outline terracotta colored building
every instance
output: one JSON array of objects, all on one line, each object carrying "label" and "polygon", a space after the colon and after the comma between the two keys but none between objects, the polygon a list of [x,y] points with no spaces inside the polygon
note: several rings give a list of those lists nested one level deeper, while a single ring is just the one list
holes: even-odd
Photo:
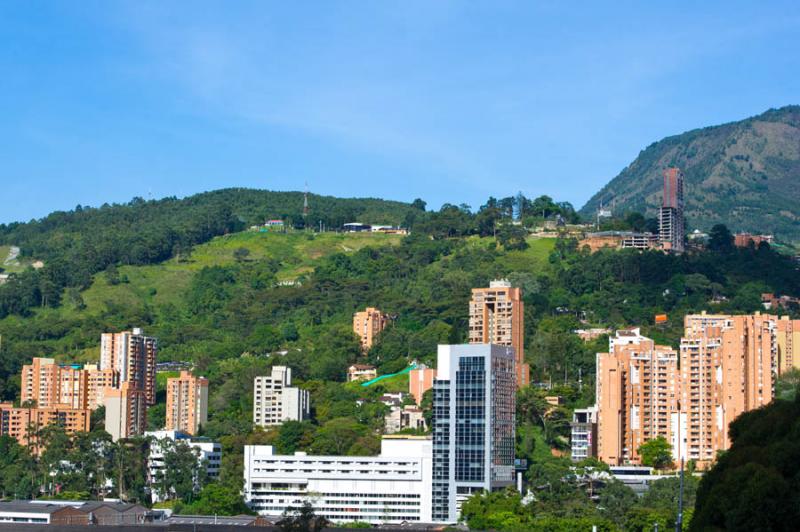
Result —
[{"label": "terracotta colored building", "polygon": [[104,404],[104,396],[106,388],[119,388],[119,373],[112,369],[100,369],[95,365],[84,365],[84,369],[87,373],[87,399],[88,407],[93,411]]},{"label": "terracotta colored building", "polygon": [[43,408],[35,407],[31,408],[15,407],[10,403],[0,403],[0,435],[7,435],[14,438],[22,445],[37,445],[35,434],[39,429],[54,423],[58,423],[63,426],[67,434],[89,431],[91,410],[56,406]]},{"label": "terracotta colored building", "polygon": [[35,357],[31,363],[23,366],[21,374],[21,385],[20,404],[35,402],[36,406],[43,408],[58,406],[63,407],[94,410],[103,404],[103,394],[106,387],[114,387],[118,385],[117,373],[112,370],[99,370],[96,365],[85,365],[82,369],[75,365],[57,365],[53,359]]},{"label": "terracotta colored building", "polygon": [[105,416],[105,429],[112,437],[113,441],[124,439],[143,434],[146,428],[146,417],[147,399],[144,391],[132,386],[130,382],[123,382],[119,389],[107,388],[104,395]]},{"label": "terracotta colored building", "polygon": [[86,395],[87,389],[86,374],[76,367],[70,366],[61,366],[55,363],[54,359],[35,357],[30,364],[23,366],[21,374],[21,385],[20,404],[34,402],[37,407],[46,408],[57,406],[63,406],[71,408],[86,408]]},{"label": "terracotta colored building", "polygon": [[671,167],[664,170],[663,177],[663,187],[662,206],[659,213],[659,240],[663,249],[676,252],[683,252],[685,232],[684,221],[684,173],[678,168]]},{"label": "terracotta colored building", "polygon": [[156,403],[156,391],[155,387],[157,348],[157,342],[156,338],[145,336],[140,328],[134,328],[134,330],[117,333],[104,333],[101,337],[101,350],[100,369],[105,370],[111,369],[118,372],[120,382],[129,382],[133,388],[144,390],[148,406]]},{"label": "terracotta colored building", "polygon": [[436,378],[436,369],[426,367],[425,365],[421,365],[409,372],[409,392],[414,398],[418,406],[420,404],[424,393],[428,390],[432,388],[434,379]]},{"label": "terracotta colored building", "polygon": [[359,337],[362,350],[367,352],[372,346],[377,336],[387,325],[389,321],[389,317],[385,314],[376,308],[369,307],[364,311],[355,313],[353,319],[353,330]]},{"label": "terracotta colored building", "polygon": [[774,235],[756,235],[744,232],[742,233],[738,233],[734,235],[734,246],[743,248],[747,247],[752,243],[756,248],[763,242],[768,244],[772,244],[774,240]]},{"label": "terracotta colored building", "polygon": [[191,435],[197,434],[199,427],[207,422],[208,400],[208,380],[203,377],[194,377],[190,371],[181,371],[179,377],[167,379],[166,429],[183,431]]},{"label": "terracotta colored building", "polygon": [[646,441],[660,437],[672,441],[674,427],[677,423],[679,388],[678,353],[670,347],[656,345],[652,340],[641,335],[639,329],[620,330],[609,341],[609,353],[597,353],[597,385],[596,390],[598,430],[597,449],[599,459],[611,465],[619,465],[639,462],[638,448]]},{"label": "terracotta colored building", "polygon": [[638,331],[618,331],[616,337],[610,341],[610,352],[597,354],[598,457],[611,465],[639,464],[638,447],[647,440],[662,436],[672,444],[672,454],[675,459],[695,460],[701,467],[709,465],[716,457],[718,451],[730,448],[728,425],[744,412],[766,405],[773,399],[773,384],[781,345],[779,323],[787,330],[791,320],[779,320],[775,316],[758,314],[738,316],[701,314],[686,315],[678,365],[674,351],[667,347],[655,346],[651,340],[641,336]]},{"label": "terracotta colored building", "polygon": [[47,406],[55,401],[56,391],[56,380],[55,375],[57,372],[54,359],[35,357],[30,364],[23,365],[21,373],[21,380],[20,403],[23,404],[35,401],[37,405]]},{"label": "terracotta colored building", "polygon": [[653,249],[659,247],[659,239],[658,235],[628,231],[604,231],[600,232],[588,233],[578,242],[579,249],[587,245],[592,253],[604,248],[617,249]]},{"label": "terracotta colored building", "polygon": [[530,371],[529,366],[524,360],[524,306],[521,289],[512,287],[508,280],[497,280],[490,282],[490,288],[472,288],[472,298],[469,305],[469,344],[492,344],[513,347],[515,351],[516,377],[516,384],[518,388],[530,384]]},{"label": "terracotta colored building", "polygon": [[776,320],[774,316],[762,315],[731,316],[699,314],[685,317],[685,334],[681,341],[682,409],[686,416],[686,441],[678,456],[708,464],[715,459],[717,451],[727,449],[730,445],[727,426],[742,413],[766,405],[772,400],[773,368],[776,352]]},{"label": "terracotta colored building", "polygon": [[787,316],[782,316],[777,322],[776,332],[777,364],[778,373],[782,374],[793,369],[800,369],[800,320],[792,320]]}]

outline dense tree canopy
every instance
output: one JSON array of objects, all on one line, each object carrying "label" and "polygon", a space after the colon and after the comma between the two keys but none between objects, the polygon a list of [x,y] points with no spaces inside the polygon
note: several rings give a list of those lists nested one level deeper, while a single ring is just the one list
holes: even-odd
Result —
[{"label": "dense tree canopy", "polygon": [[765,407],[740,415],[730,426],[730,435],[733,441],[731,448],[719,458],[714,467],[702,479],[697,494],[697,502],[691,530],[758,530],[783,531],[796,530],[800,517],[800,400],[788,401],[778,399]]},{"label": "dense tree canopy", "polygon": [[[407,214],[418,211],[420,206],[373,199],[342,199],[312,195],[309,201],[313,208],[306,219],[302,214],[303,193],[261,191],[244,189],[227,189],[195,195],[185,199],[169,198],[150,201],[135,197],[129,204],[104,205],[99,208],[77,206],[73,211],[55,212],[44,218],[26,223],[0,224],[0,244],[19,245],[23,255],[44,261],[44,268],[14,275],[7,284],[0,286],[0,318],[10,313],[25,313],[37,306],[59,305],[64,287],[87,288],[94,274],[119,264],[143,265],[157,263],[189,252],[192,246],[271,218],[284,220],[288,226],[301,227],[307,222],[338,229],[345,223],[364,217],[364,222],[400,224]],[[240,259],[246,258],[246,252],[240,252]]]}]

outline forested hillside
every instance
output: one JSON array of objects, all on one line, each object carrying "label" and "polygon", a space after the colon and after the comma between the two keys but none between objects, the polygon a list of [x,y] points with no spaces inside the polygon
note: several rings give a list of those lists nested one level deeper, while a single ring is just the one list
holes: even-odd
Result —
[{"label": "forested hillside", "polygon": [[661,205],[664,169],[675,165],[685,172],[686,216],[690,229],[698,228],[707,232],[714,224],[724,223],[732,230],[771,233],[786,241],[797,242],[800,237],[800,106],[787,106],[736,122],[694,130],[660,140],[645,148],[632,163],[591,198],[581,210],[582,215],[591,217],[601,202],[606,206],[612,206],[618,215],[635,210],[652,216]]},{"label": "forested hillside", "polygon": [[0,244],[20,246],[23,257],[32,257],[44,261],[43,269],[23,271],[0,289],[0,317],[13,313],[24,313],[35,307],[58,306],[66,286],[84,290],[91,284],[92,275],[112,265],[140,265],[157,263],[189,251],[192,246],[270,219],[282,219],[291,227],[302,228],[307,223],[316,227],[320,224],[334,228],[355,220],[371,223],[401,224],[421,206],[374,199],[346,199],[309,195],[310,210],[307,217],[303,217],[303,192],[275,192],[244,189],[227,189],[195,195],[184,199],[168,198],[151,202],[137,197],[128,204],[104,205],[99,208],[78,207],[68,212],[55,212],[44,218],[26,223],[0,224]]},{"label": "forested hillside", "polygon": [[[589,383],[594,369],[593,350],[580,342],[571,330],[586,325],[613,326],[640,325],[658,339],[675,342],[681,331],[681,316],[688,311],[758,311],[761,292],[800,294],[794,263],[766,248],[672,256],[658,252],[606,251],[590,255],[577,250],[575,240],[510,238],[502,229],[496,237],[480,236],[481,213],[473,214],[447,206],[437,213],[423,213],[412,236],[367,235],[241,233],[223,236],[161,264],[140,266],[113,266],[95,276],[87,290],[65,289],[59,307],[35,309],[0,321],[3,338],[1,395],[12,400],[16,394],[16,375],[20,365],[34,356],[53,355],[63,359],[91,360],[97,353],[100,332],[140,326],[160,339],[162,360],[189,360],[212,377],[212,412],[209,430],[218,423],[233,422],[244,428],[249,422],[249,363],[239,366],[243,353],[270,364],[277,358],[265,355],[282,349],[289,352],[279,360],[293,366],[301,379],[342,381],[346,365],[361,357],[350,328],[353,311],[374,305],[398,318],[364,359],[376,363],[382,371],[398,370],[414,358],[431,363],[437,343],[462,341],[466,338],[468,303],[471,287],[484,286],[493,278],[508,277],[525,291],[527,350],[536,381],[553,378],[575,381],[579,367]],[[651,327],[653,315],[664,311],[671,316],[667,326]]]},{"label": "forested hillside", "polygon": [[[576,327],[637,325],[659,341],[676,345],[684,313],[697,311],[750,312],[761,309],[761,292],[800,295],[796,265],[767,247],[739,249],[729,244],[708,252],[678,256],[630,250],[589,253],[578,248],[576,239],[528,237],[525,226],[510,223],[509,201],[490,199],[477,213],[450,204],[433,213],[417,207],[405,213],[412,235],[323,233],[296,229],[285,233],[231,232],[177,252],[170,259],[152,264],[113,263],[90,276],[86,287],[68,286],[44,307],[38,304],[0,319],[0,399],[19,400],[19,369],[34,356],[52,356],[61,362],[98,360],[100,333],[138,327],[159,338],[159,360],[187,361],[210,380],[209,420],[202,431],[223,443],[224,461],[220,486],[236,500],[241,486],[241,455],[243,443],[273,443],[281,453],[302,450],[325,454],[376,454],[387,408],[376,399],[386,390],[406,390],[408,377],[400,377],[366,389],[344,381],[347,366],[355,361],[373,363],[383,373],[398,371],[414,360],[433,364],[437,344],[466,341],[469,291],[503,277],[524,290],[526,351],[535,382],[552,382],[566,404],[554,409],[544,403],[544,391],[531,387],[519,395],[517,456],[531,460],[530,478],[537,482],[564,477],[566,464],[550,452],[567,447],[569,409],[589,404],[593,399],[595,353],[607,345],[604,337],[585,345],[573,331]],[[299,385],[311,391],[313,422],[290,422],[269,432],[252,429],[252,378],[266,373],[273,364],[290,365]],[[369,352],[362,353],[351,327],[353,313],[369,305],[396,317]],[[537,212],[550,217],[575,215],[568,206],[541,198],[522,201],[518,216],[535,225]],[[1,489],[36,491],[35,473],[21,474],[9,465],[8,475],[0,474]],[[158,404],[148,410],[148,424],[154,429],[164,426],[164,372]],[[99,491],[83,474],[59,477],[65,489]],[[542,510],[560,516],[571,491],[542,500]],[[66,452],[81,454],[82,438],[72,443],[59,435]],[[668,313],[668,324],[653,326],[654,313]],[[131,478],[128,485],[144,486],[142,479]],[[30,271],[14,281],[23,286]],[[8,458],[16,468],[21,459]]]}]

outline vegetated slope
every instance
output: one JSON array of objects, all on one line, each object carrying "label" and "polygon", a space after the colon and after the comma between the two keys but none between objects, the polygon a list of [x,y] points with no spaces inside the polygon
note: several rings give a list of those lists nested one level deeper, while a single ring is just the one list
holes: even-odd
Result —
[{"label": "vegetated slope", "polygon": [[[270,291],[281,283],[301,282],[327,256],[338,253],[351,254],[367,246],[397,245],[402,237],[398,235],[363,233],[325,233],[313,235],[300,231],[285,233],[266,233],[246,231],[217,237],[206,243],[195,246],[191,251],[161,263],[146,265],[126,265],[96,274],[89,288],[82,291],[68,290],[60,306],[53,309],[37,309],[30,318],[9,317],[0,321],[0,334],[12,324],[33,323],[40,320],[51,324],[52,332],[43,332],[43,338],[56,337],[65,332],[73,339],[43,348],[61,359],[87,362],[99,357],[98,330],[88,331],[103,323],[111,330],[154,322],[153,313],[166,308],[183,308],[194,277],[205,268],[232,267],[252,268],[261,265],[268,267],[271,282],[259,288]],[[116,314],[126,316],[125,322],[108,321],[107,317]],[[247,255],[237,261],[236,252],[243,249],[247,250]],[[63,328],[66,324],[79,330],[70,331]]]},{"label": "vegetated slope", "polygon": [[796,530],[800,519],[800,395],[793,401],[777,400],[766,406],[743,414],[730,424],[730,434],[734,442],[700,483],[691,530],[761,530],[784,531]]},{"label": "vegetated slope", "polygon": [[684,171],[686,178],[685,186],[686,214],[689,227],[708,231],[714,223],[725,223],[730,229],[773,233],[781,239],[794,242],[800,240],[800,106],[788,106],[740,121],[691,131],[655,142],[642,151],[633,162],[589,200],[580,212],[585,216],[591,216],[600,204],[613,207],[617,214],[635,210],[654,216],[661,204],[663,183],[662,170],[675,165]]},{"label": "vegetated slope", "polygon": [[[58,308],[34,308],[28,316],[11,315],[0,321],[4,343],[0,359],[0,395],[14,398],[19,367],[35,356],[54,356],[61,361],[97,359],[100,332],[139,326],[159,338],[162,359],[193,360],[205,368],[246,352],[261,356],[279,348],[301,349],[294,361],[299,378],[305,374],[299,369],[319,362],[324,349],[331,349],[340,357],[358,356],[358,343],[350,344],[352,312],[373,305],[399,316],[397,331],[404,331],[400,341],[415,347],[390,348],[389,356],[401,369],[406,363],[404,355],[434,356],[436,342],[446,342],[454,325],[460,330],[466,317],[471,286],[519,269],[543,270],[553,246],[553,240],[532,240],[530,249],[505,253],[490,252],[494,239],[469,238],[437,242],[422,235],[406,238],[396,235],[368,234],[309,234],[302,232],[283,234],[248,232],[219,237],[196,247],[193,252],[157,265],[122,266],[95,275],[90,287],[82,291],[67,289]],[[338,361],[331,375],[339,375],[351,358]],[[236,260],[236,251],[242,247],[251,251],[245,259]],[[328,371],[320,368],[304,375],[320,375]],[[324,334],[332,328],[336,330],[334,340]],[[300,281],[288,287],[284,281]]]},{"label": "vegetated slope", "polygon": [[42,219],[29,222],[0,225],[0,244],[20,246],[23,256],[44,260],[45,267],[38,271],[22,272],[0,288],[0,317],[10,313],[24,313],[37,306],[58,305],[64,287],[87,288],[91,282],[92,275],[112,265],[135,265],[154,264],[188,251],[194,245],[205,242],[216,236],[237,231],[270,218],[284,219],[290,226],[301,227],[306,223],[316,226],[321,223],[328,227],[338,227],[347,222],[357,220],[372,223],[400,224],[419,210],[407,204],[376,199],[343,199],[313,195],[309,196],[310,213],[303,217],[303,194],[299,192],[274,192],[245,189],[226,189],[196,195],[183,199],[169,198],[147,202],[138,197],[128,204],[86,208],[79,206],[68,212],[55,212]]}]

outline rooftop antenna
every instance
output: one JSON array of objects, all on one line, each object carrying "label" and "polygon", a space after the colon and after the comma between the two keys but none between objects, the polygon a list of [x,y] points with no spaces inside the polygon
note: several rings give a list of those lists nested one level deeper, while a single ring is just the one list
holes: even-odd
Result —
[{"label": "rooftop antenna", "polygon": [[596,230],[600,231],[599,230],[600,224],[600,219],[601,213],[603,209],[603,203],[601,198],[599,208],[596,213]]},{"label": "rooftop antenna", "polygon": [[308,215],[309,210],[308,199],[308,184],[306,180],[305,185],[304,199],[303,210],[303,216],[305,219]]}]

